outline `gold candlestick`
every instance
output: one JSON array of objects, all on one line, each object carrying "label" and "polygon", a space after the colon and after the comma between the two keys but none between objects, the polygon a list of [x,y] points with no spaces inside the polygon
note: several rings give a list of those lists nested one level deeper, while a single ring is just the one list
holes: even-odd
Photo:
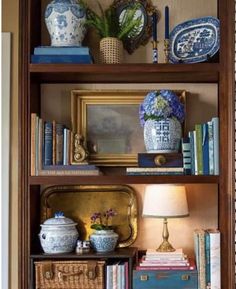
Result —
[{"label": "gold candlestick", "polygon": [[164,49],[165,59],[165,63],[169,63],[169,39],[164,39]]}]

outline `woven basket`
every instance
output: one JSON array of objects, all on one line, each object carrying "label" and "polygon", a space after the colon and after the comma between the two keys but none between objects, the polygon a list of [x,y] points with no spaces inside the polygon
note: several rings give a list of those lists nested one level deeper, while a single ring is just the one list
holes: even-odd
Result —
[{"label": "woven basket", "polygon": [[89,261],[45,261],[35,262],[36,289],[104,289],[104,266],[105,262],[101,261],[95,261],[91,260]]},{"label": "woven basket", "polygon": [[112,64],[113,63],[122,63],[123,57],[123,44],[121,41],[116,38],[110,37],[105,37],[107,38],[103,38],[100,42],[100,59],[102,63]]}]

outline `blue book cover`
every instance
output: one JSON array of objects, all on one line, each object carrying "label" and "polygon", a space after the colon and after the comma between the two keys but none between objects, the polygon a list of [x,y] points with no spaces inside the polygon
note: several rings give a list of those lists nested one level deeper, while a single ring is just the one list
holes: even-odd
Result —
[{"label": "blue book cover", "polygon": [[69,153],[67,153],[69,149],[68,146],[68,132],[67,134],[68,129],[64,128],[63,133],[63,165],[69,165],[68,154]]},{"label": "blue book cover", "polygon": [[34,54],[37,55],[90,55],[90,51],[88,47],[84,47],[70,46],[69,47],[65,46],[61,47],[51,46],[40,46],[34,48]]},{"label": "blue book cover", "polygon": [[205,260],[206,266],[206,284],[209,285],[210,283],[210,236],[208,232],[206,230],[205,239],[205,256],[206,262]]},{"label": "blue book cover", "polygon": [[66,63],[85,64],[89,64],[93,63],[92,59],[90,55],[31,55],[31,63],[35,63],[55,64]]},{"label": "blue book cover", "polygon": [[52,128],[52,123],[50,122],[45,122],[44,131],[44,165],[52,165],[52,140],[53,138],[52,133],[53,135]]},{"label": "blue book cover", "polygon": [[203,174],[205,175],[209,175],[209,144],[208,129],[208,125],[209,124],[205,123],[202,125],[203,137],[202,147],[203,155]]},{"label": "blue book cover", "polygon": [[219,118],[217,117],[213,117],[215,118],[212,118],[213,130],[213,134],[214,150],[214,175],[219,175]]},{"label": "blue book cover", "polygon": [[190,140],[190,144],[191,160],[191,174],[194,175],[195,173],[195,163],[194,148],[194,135],[193,131],[190,131],[188,135],[189,135]]},{"label": "blue book cover", "polygon": [[209,173],[210,175],[214,175],[214,147],[213,130],[213,125],[212,121],[209,121],[208,124],[208,131],[209,147]]},{"label": "blue book cover", "polygon": [[191,159],[190,142],[190,138],[188,137],[184,138],[182,138],[182,145],[183,161],[184,173],[187,175],[191,175]]}]

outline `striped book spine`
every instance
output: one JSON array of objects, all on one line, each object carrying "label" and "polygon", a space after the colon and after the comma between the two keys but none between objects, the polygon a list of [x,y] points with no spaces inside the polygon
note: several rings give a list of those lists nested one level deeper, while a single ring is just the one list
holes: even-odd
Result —
[{"label": "striped book spine", "polygon": [[187,175],[191,175],[191,159],[190,142],[190,138],[188,137],[184,138],[182,138],[182,147],[183,159],[184,173]]}]

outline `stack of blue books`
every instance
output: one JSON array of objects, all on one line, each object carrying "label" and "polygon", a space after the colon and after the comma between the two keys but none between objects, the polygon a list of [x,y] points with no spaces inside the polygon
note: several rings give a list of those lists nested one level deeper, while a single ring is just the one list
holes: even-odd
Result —
[{"label": "stack of blue books", "polygon": [[93,59],[91,55],[90,51],[88,47],[82,47],[72,46],[66,47],[46,46],[40,46],[34,48],[34,53],[31,57],[31,63],[49,63],[53,64],[64,63],[87,64],[89,64],[93,63]]}]

